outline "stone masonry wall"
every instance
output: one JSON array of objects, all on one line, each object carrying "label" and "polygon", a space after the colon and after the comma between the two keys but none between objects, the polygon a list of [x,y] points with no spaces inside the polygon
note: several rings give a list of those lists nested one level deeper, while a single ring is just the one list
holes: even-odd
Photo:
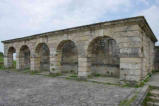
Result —
[{"label": "stone masonry wall", "polygon": [[150,40],[146,35],[145,32],[141,32],[142,40],[143,45],[141,49],[143,53],[142,64],[142,68],[143,72],[142,70],[142,75],[143,79],[148,73],[151,73],[154,68],[154,47],[155,43]]},{"label": "stone masonry wall", "polygon": [[155,55],[154,64],[154,68],[155,70],[159,70],[159,46],[155,46]]},{"label": "stone masonry wall", "polygon": [[[37,47],[39,43],[44,43],[48,46],[50,53],[49,52],[50,60],[50,72],[53,73],[58,73],[62,72],[62,68],[61,61],[62,54],[60,50],[58,50],[59,45],[68,41],[72,41],[75,45],[77,49],[78,53],[78,68],[76,65],[73,69],[78,71],[78,76],[81,77],[86,77],[94,72],[92,71],[91,67],[91,63],[89,60],[90,52],[88,48],[90,47],[91,42],[95,39],[99,37],[109,37],[115,40],[116,44],[119,48],[119,69],[107,67],[108,70],[111,70],[119,74],[120,80],[121,81],[140,81],[153,67],[153,56],[150,55],[154,52],[154,41],[152,41],[148,35],[143,33],[144,32],[137,22],[132,19],[132,22],[124,21],[120,21],[120,24],[117,24],[117,22],[114,22],[114,24],[109,23],[105,23],[96,25],[93,25],[89,27],[85,26],[86,27],[79,27],[74,29],[70,29],[61,31],[45,33],[28,39],[22,40],[18,40],[11,42],[4,42],[4,53],[5,57],[4,59],[5,65],[7,68],[8,62],[8,49],[13,46],[16,50],[16,62],[17,60],[16,68],[20,70],[19,62],[20,56],[19,58],[19,53],[20,49],[23,45],[27,45],[30,50],[30,69],[34,71],[40,67],[37,63],[38,60],[35,52]],[[102,67],[96,67],[96,71],[99,69],[103,71]],[[68,69],[71,68],[69,65]]]}]

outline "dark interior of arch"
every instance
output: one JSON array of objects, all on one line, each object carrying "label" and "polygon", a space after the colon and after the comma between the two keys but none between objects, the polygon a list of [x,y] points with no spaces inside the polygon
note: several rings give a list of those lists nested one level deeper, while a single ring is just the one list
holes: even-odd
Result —
[{"label": "dark interior of arch", "polygon": [[15,62],[16,63],[15,61],[14,63],[14,57],[12,56],[16,56],[13,54],[16,54],[16,49],[14,47],[10,47],[8,50],[8,67],[11,68],[15,68],[16,66]]},{"label": "dark interior of arch", "polygon": [[20,50],[20,68],[23,69],[30,69],[30,51],[28,47],[26,46],[22,46],[22,48]]},{"label": "dark interior of arch", "polygon": [[50,69],[50,51],[48,47],[45,43],[41,43],[41,45],[40,43],[37,49],[37,52],[39,60],[38,59],[39,63],[38,62],[39,65],[37,66],[40,66],[39,69],[45,71],[49,71]]},{"label": "dark interior of arch", "polygon": [[117,45],[115,40],[109,37],[100,37],[98,38],[93,41],[92,42],[90,46],[89,53],[90,53],[89,56],[90,54],[89,60],[91,65],[90,69],[93,74],[99,74],[109,76],[115,77],[119,77],[119,66],[120,62],[119,53],[119,49],[118,45]]},{"label": "dark interior of arch", "polygon": [[64,42],[61,48],[61,65],[62,67],[61,68],[62,72],[67,72],[65,73],[70,72],[77,73],[78,71],[77,72],[78,68],[78,57],[77,48],[74,43],[75,42],[69,41],[65,41],[67,42]]}]

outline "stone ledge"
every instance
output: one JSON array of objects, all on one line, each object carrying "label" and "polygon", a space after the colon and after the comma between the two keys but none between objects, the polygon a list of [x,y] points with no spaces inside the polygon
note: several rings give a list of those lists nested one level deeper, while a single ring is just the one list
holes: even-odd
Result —
[{"label": "stone ledge", "polygon": [[135,101],[132,102],[134,103],[131,103],[131,106],[142,106],[142,104],[149,90],[149,86],[147,85],[145,85],[138,93],[137,97],[136,97]]}]

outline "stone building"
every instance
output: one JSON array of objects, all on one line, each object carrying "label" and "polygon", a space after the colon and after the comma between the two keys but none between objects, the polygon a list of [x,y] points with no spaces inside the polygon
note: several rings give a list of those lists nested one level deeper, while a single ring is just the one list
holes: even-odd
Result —
[{"label": "stone building", "polygon": [[151,72],[154,67],[154,51],[155,43],[157,40],[154,34],[143,16],[129,18],[111,21],[98,23],[71,28],[49,32],[30,36],[26,37],[2,41],[4,45],[4,59],[5,67],[9,68],[13,66],[13,53],[16,53],[16,69],[21,69],[30,68],[31,71],[40,70],[50,71],[50,73],[63,73],[72,72],[77,73],[79,78],[87,78],[87,76],[94,74],[98,74],[105,75],[105,77],[117,77],[121,81],[132,81],[136,82],[140,81],[145,78],[148,73]]},{"label": "stone building", "polygon": [[155,54],[154,65],[154,69],[155,71],[159,70],[159,46],[155,46]]}]

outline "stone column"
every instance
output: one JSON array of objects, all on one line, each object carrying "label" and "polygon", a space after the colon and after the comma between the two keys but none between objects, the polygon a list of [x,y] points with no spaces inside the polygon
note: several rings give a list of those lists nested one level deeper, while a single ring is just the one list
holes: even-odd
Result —
[{"label": "stone column", "polygon": [[16,68],[17,70],[21,69],[20,63],[21,65],[20,61],[21,63],[20,59],[21,61],[19,52],[16,52]]},{"label": "stone column", "polygon": [[140,48],[120,48],[120,81],[124,81],[133,82],[135,83],[141,80],[142,68],[142,57],[140,55]]},{"label": "stone column", "polygon": [[33,71],[38,71],[40,68],[40,57],[34,52],[36,51],[31,51],[30,58],[30,70]]},{"label": "stone column", "polygon": [[7,68],[11,67],[11,65],[9,61],[9,57],[5,54],[4,55],[4,67]]},{"label": "stone column", "polygon": [[13,54],[9,53],[10,54],[4,54],[4,66],[7,68],[12,68],[13,66]]},{"label": "stone column", "polygon": [[30,59],[30,67],[31,71],[36,71],[40,70],[40,58],[38,56],[32,55]]},{"label": "stone column", "polygon": [[59,52],[52,52],[54,51],[50,52],[50,73],[54,73],[53,74],[57,73],[61,73],[61,63],[60,65],[61,53]]},{"label": "stone column", "polygon": [[142,69],[141,71],[142,65],[142,58],[120,58],[120,80],[123,81],[121,80],[129,81],[133,81],[137,82],[141,80],[141,73]]},{"label": "stone column", "polygon": [[90,67],[89,69],[90,65],[90,64],[87,57],[78,57],[78,77],[81,78],[87,78],[90,74]]}]

